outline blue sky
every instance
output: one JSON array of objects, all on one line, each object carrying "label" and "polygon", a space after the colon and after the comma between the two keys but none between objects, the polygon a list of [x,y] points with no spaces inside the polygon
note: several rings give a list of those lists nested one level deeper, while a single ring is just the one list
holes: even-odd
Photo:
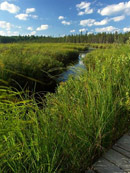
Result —
[{"label": "blue sky", "polygon": [[62,36],[70,34],[76,34],[81,32],[85,33],[86,32],[90,33],[107,32],[116,32],[114,31],[122,32],[126,32],[130,31],[130,1],[112,0],[107,1],[105,0],[91,0],[87,1],[77,0],[0,0],[0,35],[8,35],[6,36],[14,35],[42,35],[49,36],[47,35],[56,36]]}]

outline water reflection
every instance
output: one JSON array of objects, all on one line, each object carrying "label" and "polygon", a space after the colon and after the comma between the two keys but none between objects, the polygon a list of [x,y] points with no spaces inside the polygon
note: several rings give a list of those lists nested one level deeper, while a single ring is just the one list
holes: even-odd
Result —
[{"label": "water reflection", "polygon": [[89,51],[81,53],[80,54],[78,60],[78,62],[74,65],[69,67],[67,71],[63,72],[60,76],[59,75],[58,82],[65,82],[67,79],[68,81],[69,75],[71,75],[75,76],[80,69],[85,69],[85,67],[83,63],[83,59],[86,55],[88,52]]}]

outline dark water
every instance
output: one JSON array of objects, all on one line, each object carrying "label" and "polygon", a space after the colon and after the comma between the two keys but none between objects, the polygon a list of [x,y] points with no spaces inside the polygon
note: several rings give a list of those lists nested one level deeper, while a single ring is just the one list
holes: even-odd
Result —
[{"label": "dark water", "polygon": [[85,58],[86,54],[90,52],[91,51],[93,50],[91,49],[85,52],[81,52],[79,55],[78,61],[74,64],[72,66],[68,67],[68,70],[62,73],[57,80],[59,82],[63,82],[67,81],[70,75],[74,75],[73,76],[77,75],[77,74],[81,69],[85,69],[86,68],[84,64],[83,63],[83,59]]},{"label": "dark water", "polygon": [[[46,83],[46,85],[44,85],[37,83],[34,88],[33,86],[30,91],[29,96],[32,96],[36,98],[36,100],[40,107],[44,106],[43,105],[42,101],[43,101],[45,97],[48,92],[53,93],[55,93],[60,82],[64,82],[68,80],[69,76],[72,75],[74,77],[76,77],[83,72],[83,68],[85,70],[86,68],[84,64],[83,63],[83,59],[85,58],[86,54],[93,50],[94,49],[89,49],[89,50],[85,52],[81,52],[79,55],[77,62],[73,62],[75,63],[73,64],[67,68],[67,70],[62,73],[57,77],[52,78],[51,80],[47,80]],[[52,81],[50,83],[50,85],[48,81]],[[34,84],[31,85],[34,86]]]}]

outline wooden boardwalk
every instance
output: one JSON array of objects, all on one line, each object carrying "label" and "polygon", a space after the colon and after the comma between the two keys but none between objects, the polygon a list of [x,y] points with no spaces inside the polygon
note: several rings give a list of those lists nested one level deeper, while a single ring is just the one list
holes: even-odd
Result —
[{"label": "wooden boardwalk", "polygon": [[93,165],[92,170],[86,171],[86,173],[130,173],[130,132],[126,134],[121,138],[120,138],[114,146],[107,152]]}]

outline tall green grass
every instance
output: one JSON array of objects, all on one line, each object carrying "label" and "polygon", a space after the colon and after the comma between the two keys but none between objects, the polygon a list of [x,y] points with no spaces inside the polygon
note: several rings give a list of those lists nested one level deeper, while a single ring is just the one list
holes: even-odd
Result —
[{"label": "tall green grass", "polygon": [[125,132],[129,129],[130,121],[130,48],[124,45],[114,48],[102,50],[95,50],[87,55],[84,61],[87,71],[85,70],[75,78],[71,77],[67,82],[61,83],[56,92],[57,93],[46,95],[46,103],[42,109],[38,107],[38,105],[33,97],[29,99],[28,94],[23,97],[23,93],[12,91],[8,88],[1,88],[0,107],[0,172],[8,172],[21,173],[26,172],[39,173],[76,172],[83,172],[108,148]]},{"label": "tall green grass", "polygon": [[56,78],[60,73],[64,71],[69,64],[72,63],[78,59],[79,51],[88,49],[85,45],[81,44],[32,44],[28,43],[30,44],[1,44],[0,47],[0,79],[7,81],[9,86],[17,87],[20,86],[23,88],[29,88],[30,90],[34,89],[35,84],[38,89],[37,90],[37,91],[42,90],[43,91],[56,85]]}]

